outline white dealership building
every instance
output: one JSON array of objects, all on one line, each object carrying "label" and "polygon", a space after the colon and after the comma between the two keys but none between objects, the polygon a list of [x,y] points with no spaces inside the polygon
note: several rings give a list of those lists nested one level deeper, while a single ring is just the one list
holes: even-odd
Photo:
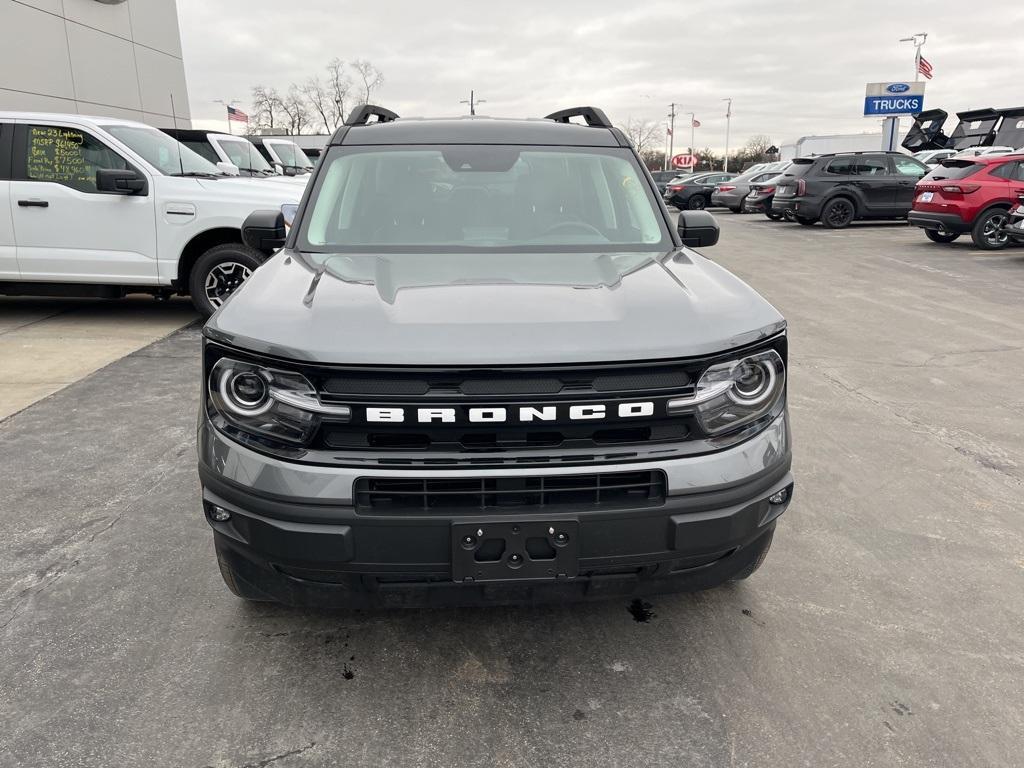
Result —
[{"label": "white dealership building", "polygon": [[177,127],[190,127],[190,114],[175,0],[0,0],[0,110],[29,110],[104,115],[142,121],[159,126],[173,127],[177,116]]}]

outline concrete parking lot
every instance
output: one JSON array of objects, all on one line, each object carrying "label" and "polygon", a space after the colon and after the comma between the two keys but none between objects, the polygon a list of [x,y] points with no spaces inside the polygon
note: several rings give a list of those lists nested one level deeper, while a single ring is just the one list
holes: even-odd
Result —
[{"label": "concrete parking lot", "polygon": [[647,613],[635,618],[624,601],[556,607],[366,613],[310,612],[240,603],[222,585],[199,504],[194,448],[199,332],[194,325],[119,360],[0,422],[0,522],[0,764],[7,766],[456,766],[1011,766],[1024,754],[1024,464],[1024,302],[1024,248],[988,255],[961,243],[939,247],[901,224],[860,225],[835,232],[722,213],[722,242],[706,253],[748,280],[788,316],[791,332],[790,386],[797,490],[764,568],[747,582],[708,593],[654,598]]},{"label": "concrete parking lot", "polygon": [[97,370],[193,321],[197,316],[186,298],[157,303],[150,297],[134,296],[122,301],[0,297],[0,378],[0,420],[18,411]]}]

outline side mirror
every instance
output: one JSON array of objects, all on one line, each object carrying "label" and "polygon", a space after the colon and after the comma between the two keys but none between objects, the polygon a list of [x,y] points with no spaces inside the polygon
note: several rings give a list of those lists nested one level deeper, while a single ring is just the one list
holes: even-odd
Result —
[{"label": "side mirror", "polygon": [[282,166],[283,174],[287,176],[293,177],[297,175],[297,168],[293,166]]},{"label": "side mirror", "polygon": [[678,233],[684,246],[701,248],[716,245],[719,239],[720,230],[715,218],[707,211],[686,210],[679,213],[678,222]]},{"label": "side mirror", "polygon": [[242,224],[242,239],[245,244],[261,252],[268,254],[284,246],[286,235],[285,216],[279,208],[271,210],[257,210],[250,214]]},{"label": "side mirror", "polygon": [[229,162],[221,161],[216,163],[216,167],[223,172],[229,175],[236,176],[240,175],[240,170],[238,166]]},{"label": "side mirror", "polygon": [[99,192],[124,195],[145,195],[148,190],[147,179],[135,170],[107,169],[98,169],[96,173],[96,187]]}]

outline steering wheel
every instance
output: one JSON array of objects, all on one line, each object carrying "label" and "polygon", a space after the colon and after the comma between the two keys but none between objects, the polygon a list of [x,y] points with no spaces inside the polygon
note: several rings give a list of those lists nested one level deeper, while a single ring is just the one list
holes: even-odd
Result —
[{"label": "steering wheel", "polygon": [[541,235],[541,237],[554,233],[560,230],[574,229],[580,232],[588,234],[594,234],[602,238],[602,240],[607,240],[604,234],[595,227],[585,222],[579,221],[565,221],[553,225],[544,231]]}]

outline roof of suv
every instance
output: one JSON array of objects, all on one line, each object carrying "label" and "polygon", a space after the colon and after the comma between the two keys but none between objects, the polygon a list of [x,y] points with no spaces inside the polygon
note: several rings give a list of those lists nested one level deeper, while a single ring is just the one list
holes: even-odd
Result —
[{"label": "roof of suv", "polygon": [[389,122],[352,126],[340,136],[333,137],[330,144],[359,145],[404,144],[502,144],[617,147],[623,145],[613,131],[596,127],[553,122],[545,119],[503,119],[475,116],[449,119],[432,119],[406,118]]},{"label": "roof of suv", "polygon": [[[430,119],[422,118],[401,118],[391,111],[371,105],[362,105],[355,110],[331,138],[329,145],[455,144],[486,144],[613,147],[629,146],[628,142],[618,129],[612,127],[603,112],[592,107],[580,107],[553,113],[545,118],[516,119],[475,116]],[[588,125],[569,123],[569,117],[583,117]],[[367,122],[372,115],[378,117],[378,122]]]}]

